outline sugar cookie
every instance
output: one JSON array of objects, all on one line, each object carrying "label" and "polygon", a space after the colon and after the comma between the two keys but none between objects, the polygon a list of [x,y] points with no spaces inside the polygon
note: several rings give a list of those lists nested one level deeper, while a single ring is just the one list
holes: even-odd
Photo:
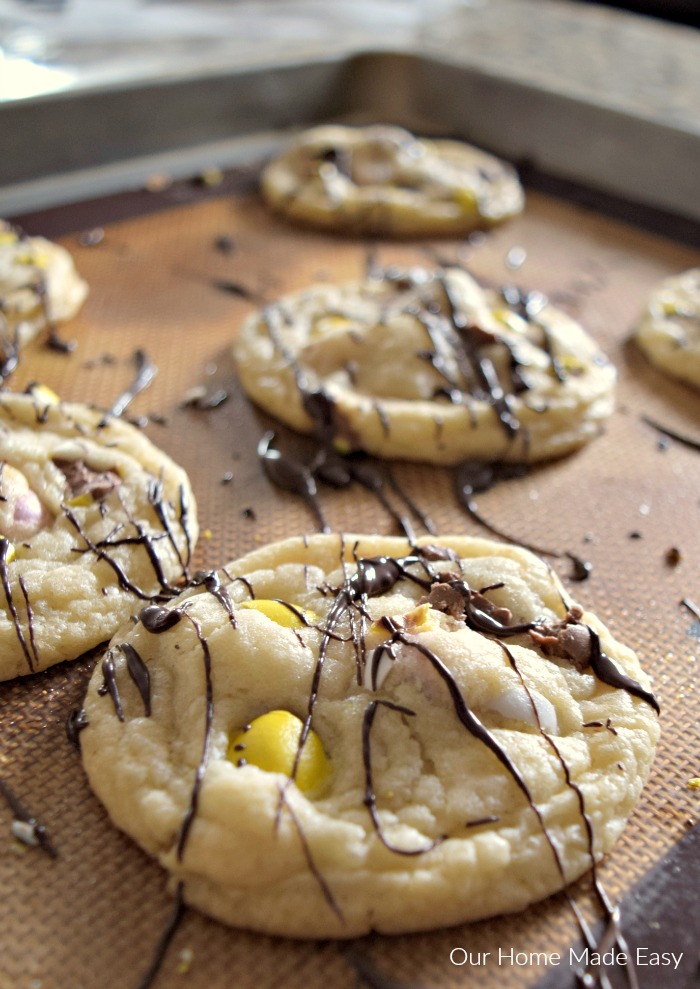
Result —
[{"label": "sugar cookie", "polygon": [[634,652],[614,640],[598,619],[567,600],[558,578],[529,551],[486,540],[452,536],[412,545],[401,538],[333,534],[291,539],[259,549],[202,581],[169,604],[145,607],[135,624],[115,636],[87,691],[80,745],[90,782],[115,823],[162,863],[189,903],[230,924],[294,937],[340,937],[428,929],[520,909],[573,881],[610,849],[623,828],[648,773],[658,732],[655,701]]},{"label": "sugar cookie", "polygon": [[185,571],[198,530],[195,503],[186,473],[131,424],[113,418],[103,423],[102,413],[84,405],[61,403],[49,390],[36,387],[30,395],[0,393],[0,650],[0,680],[31,673],[76,656],[108,639],[136,608],[176,593],[171,585]]},{"label": "sugar cookie", "polygon": [[261,181],[263,196],[272,208],[296,222],[357,234],[376,234],[395,237],[464,234],[478,227],[491,226],[522,211],[524,198],[515,170],[498,158],[458,141],[419,139],[400,127],[380,125],[361,127],[326,125],[305,131],[264,169]]}]

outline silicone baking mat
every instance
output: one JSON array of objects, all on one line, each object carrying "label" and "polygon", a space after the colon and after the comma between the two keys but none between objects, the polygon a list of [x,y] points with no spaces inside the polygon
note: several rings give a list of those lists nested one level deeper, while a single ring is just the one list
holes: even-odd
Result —
[{"label": "silicone baking mat", "polygon": [[[697,818],[700,795],[687,782],[700,774],[698,663],[700,622],[680,600],[700,601],[700,453],[660,435],[641,418],[647,415],[684,434],[700,435],[700,395],[653,370],[627,340],[648,289],[661,277],[700,263],[691,249],[532,191],[524,215],[501,229],[468,241],[369,244],[295,229],[267,214],[251,187],[229,178],[204,199],[189,183],[28,219],[29,232],[60,233],[92,291],[83,310],[60,334],[78,344],[71,354],[56,353],[38,341],[27,348],[10,386],[19,390],[39,379],[66,398],[108,406],[134,377],[134,350],[143,348],[159,368],[151,387],[135,400],[128,413],[165,418],[146,427],[150,437],[188,469],[197,495],[202,532],[197,557],[200,566],[218,566],[267,541],[314,529],[314,520],[301,500],[270,487],[257,462],[255,443],[271,422],[250,408],[237,386],[228,348],[242,320],[257,304],[320,280],[354,278],[364,273],[370,248],[382,264],[432,263],[435,257],[458,260],[489,282],[539,289],[583,321],[619,368],[619,403],[605,433],[582,451],[483,493],[478,507],[493,523],[530,542],[580,554],[594,565],[587,582],[572,584],[568,565],[555,564],[573,595],[600,614],[617,636],[638,650],[660,696],[663,733],[651,779],[622,839],[599,871],[610,896],[618,897],[653,866]],[[66,741],[65,718],[80,702],[95,657],[0,686],[1,741],[0,774],[47,829],[59,855],[54,860],[10,836],[11,810],[0,800],[0,989],[137,989],[173,908],[161,869],[113,827],[86,784],[78,752]],[[187,910],[153,985],[159,989],[250,989],[379,986],[389,989],[459,989],[531,986],[546,974],[545,956],[564,949],[578,937],[571,910],[562,894],[517,915],[428,934],[391,937],[372,936],[348,943],[297,943],[230,929]],[[449,470],[399,464],[396,476],[444,533],[479,531],[456,504]],[[330,523],[340,529],[392,532],[392,521],[367,492],[327,492],[322,499]],[[188,391],[197,386],[229,398],[213,410],[182,407]],[[491,954],[484,964],[453,964],[465,957],[453,948]],[[572,891],[586,905],[586,882]]]}]

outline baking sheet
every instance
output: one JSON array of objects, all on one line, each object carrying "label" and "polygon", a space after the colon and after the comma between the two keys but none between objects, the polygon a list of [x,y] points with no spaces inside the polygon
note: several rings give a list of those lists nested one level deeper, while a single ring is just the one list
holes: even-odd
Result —
[{"label": "baking sheet", "polygon": [[[69,399],[108,405],[133,377],[133,352],[142,346],[160,368],[153,385],[135,401],[130,414],[163,414],[168,424],[147,426],[150,437],[189,471],[198,501],[202,531],[196,563],[214,568],[267,541],[314,529],[314,522],[302,502],[269,486],[257,462],[254,445],[271,421],[253,410],[237,388],[228,347],[241,321],[257,302],[320,280],[360,277],[371,246],[381,263],[429,263],[432,256],[466,261],[476,276],[542,290],[583,321],[619,368],[619,405],[604,435],[576,455],[538,468],[479,497],[479,508],[494,523],[531,542],[581,554],[594,564],[589,581],[573,585],[557,563],[572,594],[599,613],[617,636],[637,649],[654,680],[662,707],[662,738],[650,781],[621,841],[599,872],[611,896],[621,895],[675,843],[698,816],[699,795],[686,782],[700,773],[700,704],[696,686],[700,623],[678,602],[686,596],[700,604],[700,454],[673,442],[665,443],[640,417],[646,414],[697,438],[700,424],[700,394],[653,371],[627,340],[649,286],[666,275],[700,263],[697,251],[531,191],[524,216],[474,242],[368,243],[297,230],[270,216],[239,174],[202,200],[187,182],[131,201],[136,210],[158,205],[160,211],[111,222],[115,203],[96,203],[74,214],[75,227],[62,238],[92,290],[82,313],[60,333],[77,341],[75,353],[65,356],[36,343],[27,347],[11,387],[19,389],[38,379]],[[15,842],[9,830],[12,814],[0,801],[0,989],[137,989],[172,908],[162,870],[111,826],[83,778],[79,756],[66,739],[65,716],[80,703],[94,656],[0,686],[0,773],[46,827],[60,854],[55,860]],[[381,986],[385,989],[523,988],[537,983],[547,966],[493,963],[498,950],[545,954],[564,949],[578,936],[570,910],[561,894],[518,915],[448,930],[402,937],[368,937],[349,943],[299,943],[228,929],[188,910],[154,986],[193,989]],[[399,464],[396,475],[444,533],[479,531],[455,504],[449,470]],[[392,532],[392,522],[367,492],[327,492],[322,499],[328,519],[337,528]],[[228,402],[209,412],[180,407],[187,390],[202,383],[230,391]],[[484,966],[451,964],[450,952],[459,947],[492,955]],[[102,242],[87,247],[80,235],[88,225],[105,224]],[[28,222],[56,228],[70,229],[69,213]],[[516,245],[527,253],[521,268],[511,270],[506,259]],[[670,547],[680,549],[681,561],[674,568],[665,561]],[[230,238],[234,249],[226,254],[215,245],[221,237]],[[253,298],[214,286],[228,281]],[[573,888],[585,907],[587,883]]]}]

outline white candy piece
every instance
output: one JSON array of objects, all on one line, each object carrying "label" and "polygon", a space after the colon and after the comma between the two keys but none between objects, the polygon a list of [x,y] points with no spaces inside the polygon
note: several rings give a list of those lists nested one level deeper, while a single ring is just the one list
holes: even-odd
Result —
[{"label": "white candy piece", "polygon": [[9,464],[4,462],[0,482],[0,533],[12,542],[21,542],[29,539],[51,523],[52,517],[35,492],[31,490],[24,474]]}]

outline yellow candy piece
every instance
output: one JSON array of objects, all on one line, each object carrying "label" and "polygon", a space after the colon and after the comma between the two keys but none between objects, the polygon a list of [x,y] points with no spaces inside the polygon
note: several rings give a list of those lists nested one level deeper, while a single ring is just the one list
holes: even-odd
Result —
[{"label": "yellow candy piece", "polygon": [[474,212],[476,209],[476,198],[474,192],[468,189],[464,188],[455,191],[454,196],[454,200],[460,208],[468,212]]},{"label": "yellow candy piece", "polygon": [[299,629],[318,620],[317,615],[312,611],[293,605],[295,609],[303,615],[306,621],[302,620],[296,612],[279,601],[267,599],[254,599],[241,602],[238,607],[244,609],[255,610],[263,614],[268,618],[284,628]]},{"label": "yellow candy piece", "polygon": [[[255,719],[246,730],[240,732],[230,740],[227,756],[234,764],[253,765],[267,772],[278,773],[291,777],[303,726],[302,721],[288,710],[273,710]],[[299,762],[295,781],[300,790],[307,792],[319,790],[330,776],[330,764],[318,735],[311,729],[304,744]]]},{"label": "yellow candy piece", "polygon": [[72,507],[87,507],[93,504],[94,500],[92,495],[88,492],[84,492],[68,500],[67,504]]},{"label": "yellow candy piece", "polygon": [[580,359],[573,355],[569,354],[564,354],[559,360],[560,364],[566,372],[573,373],[577,373],[585,369],[585,365]]},{"label": "yellow candy piece", "polygon": [[0,245],[8,245],[14,243],[18,240],[17,234],[11,230],[0,230]]},{"label": "yellow candy piece", "polygon": [[342,455],[349,453],[351,449],[350,444],[345,440],[339,437],[333,438],[332,445],[334,450]]},{"label": "yellow candy piece", "polygon": [[33,383],[27,388],[27,392],[37,401],[45,405],[50,406],[60,404],[60,399],[57,393],[47,386],[39,383]]},{"label": "yellow candy piece", "polygon": [[34,249],[22,254],[18,254],[15,259],[18,264],[35,267],[36,268],[43,268],[47,267],[49,259],[46,253]]}]

